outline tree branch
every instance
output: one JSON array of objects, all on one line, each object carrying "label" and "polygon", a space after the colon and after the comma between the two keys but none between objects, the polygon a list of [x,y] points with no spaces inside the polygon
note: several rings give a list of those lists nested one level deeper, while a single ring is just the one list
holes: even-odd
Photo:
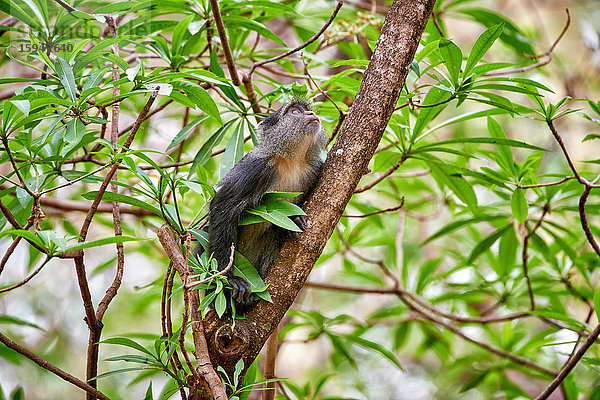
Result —
[{"label": "tree branch", "polygon": [[584,343],[575,354],[575,355],[569,358],[569,359],[547,388],[534,399],[537,400],[543,400],[547,399],[562,382],[570,372],[578,363],[586,352],[597,339],[600,335],[600,323],[599,323]]},{"label": "tree branch", "polygon": [[215,22],[222,46],[226,62],[230,75],[232,82],[235,86],[239,86],[241,82],[236,67],[229,44],[226,31],[218,5],[218,0],[210,0],[210,3]]},{"label": "tree branch", "polygon": [[344,210],[380,141],[394,109],[421,36],[434,5],[435,0],[395,0],[385,20],[380,37],[358,92],[337,140],[329,153],[320,179],[304,207],[308,216],[306,230],[297,237],[287,241],[278,258],[265,277],[273,303],[259,302],[245,315],[245,319],[235,321],[235,329],[227,318],[219,319],[214,312],[209,312],[204,325],[212,360],[232,375],[238,360],[242,358],[246,367],[250,366],[264,344],[294,300],[303,285]]},{"label": "tree branch", "polygon": [[22,346],[11,340],[0,332],[0,341],[9,348],[28,358],[35,363],[44,369],[58,376],[64,380],[76,386],[102,400],[110,400],[108,397],[87,383],[64,371]]}]

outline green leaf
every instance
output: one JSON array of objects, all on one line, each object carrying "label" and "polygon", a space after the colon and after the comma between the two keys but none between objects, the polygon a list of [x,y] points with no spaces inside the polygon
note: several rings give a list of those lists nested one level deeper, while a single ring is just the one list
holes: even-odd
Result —
[{"label": "green leaf", "polygon": [[590,331],[590,326],[578,320],[571,318],[564,314],[557,312],[550,311],[546,310],[536,310],[534,311],[524,311],[528,314],[540,316],[546,318],[553,319],[564,322],[568,325],[573,329],[577,330]]},{"label": "green leaf", "polygon": [[335,350],[338,352],[348,360],[351,366],[355,369],[357,368],[356,362],[348,350],[345,344],[341,341],[339,337],[329,332],[325,332],[329,338]]},{"label": "green leaf", "polygon": [[222,16],[226,26],[240,26],[256,32],[262,36],[286,47],[287,47],[286,43],[268,29],[261,23],[251,19],[239,16],[230,15],[226,16]]},{"label": "green leaf", "polygon": [[142,367],[137,367],[125,368],[109,371],[98,375],[88,380],[91,381],[96,380],[107,377],[113,375],[122,373],[126,372],[139,371],[147,370],[149,368],[146,366]]},{"label": "green leaf", "polygon": [[227,303],[225,295],[223,291],[220,291],[217,296],[215,300],[215,311],[216,311],[219,318],[223,315],[226,310]]},{"label": "green leaf", "polygon": [[0,238],[9,235],[15,235],[20,236],[32,243],[33,243],[39,247],[44,248],[45,246],[43,241],[34,233],[30,231],[19,229],[10,229],[0,233]]},{"label": "green leaf", "polygon": [[148,350],[140,344],[136,342],[131,339],[122,337],[116,337],[112,338],[109,338],[99,342],[100,343],[109,344],[113,344],[127,347],[132,348],[148,355],[155,358],[153,354]]},{"label": "green leaf", "polygon": [[506,114],[508,110],[493,108],[492,109],[482,110],[465,113],[448,119],[441,123],[431,128],[424,132],[421,136],[425,136],[430,133],[443,127],[453,124],[477,118],[485,117],[491,115]]},{"label": "green leaf", "polygon": [[445,38],[441,38],[439,45],[439,50],[445,65],[450,75],[453,84],[457,85],[461,67],[462,63],[462,53],[459,47],[451,41]]},{"label": "green leaf", "polygon": [[[102,200],[106,201],[110,201],[128,204],[148,210],[159,216],[163,215],[160,209],[148,203],[148,201],[143,201],[127,195],[106,191],[103,195]],[[94,200],[99,191],[92,191],[82,194],[82,197],[89,200]]]},{"label": "green leaf", "polygon": [[600,139],[600,134],[587,134],[582,141],[583,142],[585,142],[591,140],[595,140]]},{"label": "green leaf", "polygon": [[[500,166],[507,172],[515,175],[515,167],[511,150],[504,146],[496,146],[501,160]],[[508,140],[506,136],[499,123],[492,118],[493,117],[488,116],[487,120],[487,124],[488,130],[491,136],[497,140]]]},{"label": "green leaf", "polygon": [[455,221],[447,225],[431,235],[428,239],[423,242],[424,245],[459,228],[472,224],[480,222],[490,222],[495,220],[507,218],[505,215],[483,215],[477,217],[461,220]]},{"label": "green leaf", "polygon": [[593,301],[595,309],[596,315],[597,315],[597,319],[600,320],[600,286],[595,292],[593,297]]},{"label": "green leaf", "polygon": [[19,318],[7,315],[0,315],[0,325],[5,324],[10,325],[8,324],[13,325],[25,326],[32,327],[43,331],[45,330],[38,325]]},{"label": "green leaf", "polygon": [[[415,142],[417,138],[429,122],[439,111],[446,104],[442,104],[437,106],[421,108],[414,126],[411,138]],[[431,87],[423,102],[423,105],[431,105],[443,102],[451,97],[451,93],[448,92],[437,87]]]},{"label": "green leaf", "polygon": [[525,195],[525,190],[521,189],[516,189],[511,196],[511,210],[513,215],[518,222],[522,224],[526,221],[528,214],[528,206],[527,201]]},{"label": "green leaf", "polygon": [[398,368],[404,371],[403,367],[402,367],[397,359],[393,353],[377,343],[368,340],[358,336],[352,335],[348,335],[347,339],[359,345],[368,349],[375,350],[391,362]]},{"label": "green leaf", "polygon": [[254,266],[240,253],[236,251],[235,256],[235,262],[234,275],[246,279],[250,283],[253,293],[268,302],[272,302],[270,295],[267,290],[267,287]]},{"label": "green leaf", "polygon": [[503,31],[505,26],[504,22],[489,28],[480,35],[476,41],[468,57],[463,74],[464,78],[468,76],[476,65],[482,58],[492,45],[499,38]]},{"label": "green leaf", "polygon": [[186,125],[185,127],[181,129],[173,139],[170,145],[166,149],[165,151],[168,151],[184,141],[193,129],[202,122],[206,120],[209,116],[204,116],[194,120]]},{"label": "green leaf", "polygon": [[541,151],[549,151],[543,148],[520,141],[510,139],[479,137],[475,138],[464,138],[445,140],[416,147],[413,151],[416,152],[422,149],[426,149],[430,147],[437,147],[449,144],[479,143],[486,144],[492,144],[497,145],[499,150],[505,146],[515,147]]},{"label": "green leaf", "polygon": [[490,249],[490,248],[505,232],[507,230],[512,227],[512,224],[509,224],[504,227],[498,230],[478,243],[472,251],[467,261],[467,265],[472,264],[477,258],[481,254],[485,251]]},{"label": "green leaf", "polygon": [[514,230],[508,229],[502,236],[499,243],[498,262],[503,269],[502,271],[498,271],[500,276],[507,276],[511,269],[511,267],[515,265],[516,259],[516,251],[518,247],[519,243],[514,233]]},{"label": "green leaf", "polygon": [[96,247],[108,244],[129,242],[133,241],[137,241],[148,240],[147,238],[141,238],[125,236],[119,235],[120,236],[115,236],[96,240],[88,242],[84,242],[79,244],[69,246],[63,250],[58,253],[58,254],[70,251],[78,250],[86,248]]},{"label": "green leaf", "polygon": [[186,82],[171,82],[174,88],[182,90],[187,94],[189,98],[193,100],[197,107],[213,118],[223,126],[223,122],[219,110],[214,100],[206,90],[200,86]]},{"label": "green leaf", "polygon": [[436,163],[428,163],[428,165],[434,175],[444,182],[460,200],[468,206],[474,211],[477,207],[477,198],[471,185],[461,176],[457,174],[449,174],[441,168]]},{"label": "green leaf", "polygon": [[287,230],[295,232],[303,232],[293,221],[280,211],[276,210],[271,211],[267,211],[265,205],[259,205],[259,206],[246,210],[247,213],[252,214],[258,216],[262,218],[266,221],[270,222]]},{"label": "green leaf", "polygon": [[171,52],[172,56],[179,54],[183,51],[183,47],[181,44],[187,31],[188,26],[194,17],[193,13],[186,18],[180,21],[176,26],[173,31],[171,43]]},{"label": "green leaf", "polygon": [[233,134],[229,141],[224,153],[222,162],[220,170],[220,177],[224,177],[243,156],[244,154],[244,136],[242,121],[240,120],[236,126]]},{"label": "green leaf", "polygon": [[215,146],[219,144],[224,136],[236,120],[231,120],[226,123],[213,134],[202,146],[198,152],[195,156],[190,170],[189,177],[195,172],[198,165],[202,165],[207,162],[210,158],[212,150]]},{"label": "green leaf", "polygon": [[152,381],[150,381],[149,385],[146,392],[145,396],[143,400],[153,400],[153,394],[152,385]]},{"label": "green leaf", "polygon": [[69,97],[72,102],[76,102],[76,85],[73,71],[71,67],[66,60],[58,56],[55,65],[56,70],[62,84]]}]

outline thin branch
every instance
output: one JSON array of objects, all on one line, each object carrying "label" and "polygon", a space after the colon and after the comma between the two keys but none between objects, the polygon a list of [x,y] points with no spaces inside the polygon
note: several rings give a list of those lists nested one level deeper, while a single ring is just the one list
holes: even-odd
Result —
[{"label": "thin branch", "polygon": [[[84,242],[93,217],[97,210],[98,206],[107,187],[122,160],[123,159],[118,159],[113,165],[102,183],[85,219],[80,230],[80,241]],[[133,126],[126,140],[123,145],[123,148],[120,153],[121,154],[127,151],[146,116],[148,113],[151,106],[158,95],[158,89],[156,89],[151,95],[148,101],[140,113]]]},{"label": "thin branch", "polygon": [[66,381],[76,386],[102,400],[110,400],[108,397],[87,383],[64,371],[22,346],[13,341],[0,332],[0,341],[9,348],[28,358],[42,368],[56,375]]},{"label": "thin branch", "polygon": [[230,256],[228,264],[223,270],[207,278],[200,281],[195,281],[189,284],[185,285],[186,290],[187,289],[191,289],[201,284],[208,282],[216,277],[221,276],[227,273],[227,272],[233,265],[235,257],[234,258],[235,252],[235,246],[232,242]]},{"label": "thin branch", "polygon": [[394,172],[407,158],[404,154],[394,165],[387,170],[382,175],[372,182],[360,188],[355,189],[354,194],[361,193],[372,188],[383,180]]},{"label": "thin branch", "polygon": [[[33,193],[25,183],[25,181],[20,172],[15,160],[9,147],[8,140],[8,136],[4,134],[1,138],[5,151],[13,168],[22,188],[32,197],[39,197]],[[3,179],[8,179],[3,177]]]},{"label": "thin branch", "polygon": [[235,86],[239,86],[241,84],[240,80],[228,41],[227,35],[221,14],[219,9],[217,0],[210,0],[210,3],[215,22],[222,46],[226,62],[230,75],[232,82]]},{"label": "thin branch", "polygon": [[370,213],[366,214],[358,215],[343,215],[340,217],[351,218],[363,218],[383,213],[396,211],[402,208],[404,204],[405,200],[403,196],[401,202],[398,206],[397,206],[390,208],[385,209]]},{"label": "thin branch", "polygon": [[[258,62],[253,63],[246,75],[251,76],[256,68],[263,65],[279,60],[299,51],[307,46],[312,43],[320,37],[331,24],[335,18],[339,11],[343,5],[343,0],[338,0],[336,7],[334,9],[332,14],[328,20],[322,28],[312,37],[304,43],[286,52],[272,58]],[[212,2],[217,0],[211,0],[211,5]]]},{"label": "thin branch", "polygon": [[53,0],[62,7],[66,9],[69,13],[75,11],[77,11],[77,9],[76,9],[67,3],[62,0]]},{"label": "thin branch", "polygon": [[582,184],[586,185],[590,184],[585,178],[581,177],[578,172],[566,148],[566,146],[560,135],[556,129],[554,125],[552,120],[548,120],[547,124],[552,134],[559,145],[571,170],[574,174],[574,178],[578,180]]},{"label": "thin branch", "polygon": [[553,186],[561,184],[567,181],[576,178],[573,176],[568,176],[558,181],[547,183],[539,184],[525,185],[521,185],[517,184],[516,187],[522,189],[532,188],[543,187]]},{"label": "thin branch", "polygon": [[7,262],[10,257],[14,252],[17,246],[20,242],[23,237],[21,236],[16,236],[16,237],[8,248],[0,262],[0,274],[2,273]]},{"label": "thin branch", "polygon": [[593,235],[588,222],[587,215],[585,211],[585,205],[591,190],[590,186],[586,185],[582,194],[580,197],[578,208],[580,219],[581,224],[587,239],[589,243],[594,250],[599,257],[600,255],[600,248]]},{"label": "thin branch", "polygon": [[388,294],[400,296],[405,296],[412,299],[417,304],[436,314],[459,323],[471,324],[472,323],[480,324],[497,323],[509,321],[517,319],[533,317],[526,313],[517,313],[499,317],[477,317],[471,318],[458,316],[446,313],[432,306],[417,296],[400,288],[381,288],[341,285],[318,282],[306,282],[305,286],[313,288],[331,290],[351,292],[360,294],[364,293],[369,294]]},{"label": "thin branch", "polygon": [[394,112],[408,106],[412,108],[430,108],[439,106],[448,103],[456,98],[456,94],[447,99],[431,104],[423,105],[418,103],[414,103],[411,98],[406,102],[394,108]]},{"label": "thin branch", "polygon": [[432,14],[431,18],[437,30],[441,37],[445,37],[445,36],[441,27],[437,19],[438,15],[434,10],[432,13]]},{"label": "thin branch", "polygon": [[541,225],[545,216],[550,210],[549,205],[545,204],[543,210],[542,215],[541,215],[533,229],[527,232],[523,241],[522,258],[523,272],[526,280],[530,302],[531,310],[534,311],[535,309],[535,304],[533,292],[529,275],[528,270],[528,247],[529,239],[534,235],[537,230]]},{"label": "thin branch", "polygon": [[[171,314],[171,296],[175,271],[173,268],[171,261],[168,265],[165,275],[161,300],[161,322],[162,332],[168,339],[165,344],[166,349],[168,354],[171,350],[172,345],[171,340],[173,336]],[[169,362],[174,370],[179,375],[180,372],[184,370],[176,350],[173,350],[172,355],[169,360]],[[178,381],[179,392],[182,400],[187,400],[187,396],[183,385]]]},{"label": "thin branch", "polygon": [[[19,282],[10,286],[6,287],[0,289],[0,294],[3,293],[8,292],[19,287],[24,285],[27,283],[42,270],[43,267],[49,262],[52,257],[50,256],[46,256],[46,258],[41,265],[37,268],[29,275],[26,278]],[[18,241],[14,240],[13,244],[17,243],[18,245]]]},{"label": "thin branch", "polygon": [[[271,379],[275,378],[275,372],[276,362],[278,351],[278,339],[279,329],[276,328],[272,334],[268,337],[266,344],[266,357],[264,371],[264,379]],[[275,387],[275,382],[270,382],[265,385],[265,389],[263,393],[262,400],[274,400],[276,392]]]},{"label": "thin branch", "polygon": [[[112,282],[98,306],[96,313],[96,318],[101,321],[109,305],[116,295],[121,284],[124,270],[124,244],[122,242],[116,243],[117,257],[117,264],[114,278]],[[119,126],[120,107],[118,103],[112,106],[111,125],[111,144],[115,153],[118,151]],[[116,201],[112,202],[113,226],[115,237],[122,236],[121,216],[120,203]],[[118,194],[118,187],[116,183],[118,179],[118,171],[115,171],[111,185],[111,191]],[[109,30],[113,38],[117,36],[117,29],[114,21],[109,21]],[[119,67],[113,63],[113,81],[119,80]],[[113,87],[113,96],[117,97],[121,93],[119,84]],[[114,55],[118,56],[119,51],[118,44],[116,43],[112,45]]]},{"label": "thin branch", "polygon": [[575,354],[575,355],[569,358],[569,359],[555,378],[544,391],[537,396],[534,400],[543,400],[547,399],[562,382],[570,372],[578,363],[586,352],[597,339],[600,335],[600,322],[592,332],[584,343]]},{"label": "thin branch", "polygon": [[[406,299],[409,297],[414,300],[411,293],[405,291],[399,288],[366,288],[311,282],[307,282],[305,286],[324,289],[347,291],[357,293],[396,294],[399,297],[414,311],[423,317],[433,322],[450,330],[462,338],[497,355],[507,358],[520,365],[526,366],[549,375],[556,375],[556,373],[540,366],[526,359],[516,356],[505,351],[494,347],[484,342],[481,342],[468,336],[455,326],[440,319],[424,311]],[[512,319],[522,318],[528,316],[528,314],[514,314],[514,315],[500,319],[497,318],[487,322],[500,322]],[[475,323],[475,319],[469,321]],[[429,306],[428,309],[433,307]]]},{"label": "thin branch", "polygon": [[6,205],[4,203],[0,197],[0,210],[9,223],[16,229],[23,229],[12,213],[10,211]]},{"label": "thin branch", "polygon": [[[195,355],[198,361],[198,365],[197,369],[200,374],[208,384],[212,393],[216,400],[226,400],[227,396],[220,379],[216,373],[210,359],[202,321],[198,291],[194,290],[189,290],[185,288],[186,281],[184,284],[184,296],[189,295],[190,299],[192,322],[192,333],[194,337],[195,351]],[[182,278],[188,273],[186,259],[180,249],[177,241],[167,225],[164,225],[158,230],[157,235],[162,246],[173,265]]]},{"label": "thin branch", "polygon": [[486,76],[504,76],[510,74],[523,72],[544,66],[551,62],[553,56],[553,52],[558,43],[562,39],[570,25],[571,19],[570,14],[568,9],[566,9],[567,17],[567,21],[563,29],[560,34],[551,46],[548,51],[540,55],[532,56],[525,55],[529,58],[539,58],[544,57],[546,58],[534,64],[523,67],[505,71],[489,72],[483,75]]}]

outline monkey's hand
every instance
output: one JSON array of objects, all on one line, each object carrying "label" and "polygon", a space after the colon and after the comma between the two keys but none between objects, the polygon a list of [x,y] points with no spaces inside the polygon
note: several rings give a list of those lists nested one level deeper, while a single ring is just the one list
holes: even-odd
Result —
[{"label": "monkey's hand", "polygon": [[228,279],[229,283],[232,287],[232,295],[235,302],[240,305],[245,306],[250,306],[253,302],[253,294],[251,291],[251,286],[249,282],[243,278],[235,276],[230,276]]},{"label": "monkey's hand", "polygon": [[[297,216],[290,217],[303,232],[306,229],[307,225],[306,221],[305,216],[301,215],[297,215]],[[300,232],[293,232],[294,237],[298,237],[298,236]]]}]

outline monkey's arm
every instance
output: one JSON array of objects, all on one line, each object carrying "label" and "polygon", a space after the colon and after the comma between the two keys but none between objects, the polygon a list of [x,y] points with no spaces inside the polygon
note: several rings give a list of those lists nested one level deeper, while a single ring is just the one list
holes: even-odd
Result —
[{"label": "monkey's arm", "polygon": [[[250,152],[227,174],[220,184],[220,188],[210,204],[209,243],[209,249],[212,256],[217,260],[219,270],[223,269],[228,265],[231,245],[233,243],[238,251],[238,224],[243,213],[247,209],[259,203],[262,197],[269,188],[275,178],[274,169],[268,158],[258,157],[254,153]],[[233,296],[236,302],[242,304],[249,304],[253,300],[249,282],[233,275],[233,268],[226,273],[233,290]]]}]

